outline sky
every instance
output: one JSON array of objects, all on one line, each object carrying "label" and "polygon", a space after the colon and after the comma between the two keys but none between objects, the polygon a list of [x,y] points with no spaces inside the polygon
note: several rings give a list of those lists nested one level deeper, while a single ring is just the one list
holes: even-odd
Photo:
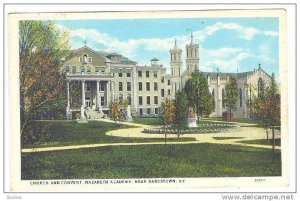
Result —
[{"label": "sky", "polygon": [[274,73],[277,79],[279,76],[279,47],[278,24],[278,18],[238,18],[183,18],[169,19],[165,18],[153,19],[136,19],[70,20],[53,21],[61,31],[68,31],[71,37],[70,44],[72,49],[76,49],[84,46],[85,39],[88,46],[97,51],[101,50],[112,53],[118,53],[135,61],[140,65],[150,65],[151,58],[158,58],[161,64],[170,71],[170,56],[169,52],[174,46],[175,37],[177,40],[177,46],[183,50],[183,69],[185,69],[185,46],[191,42],[191,32],[193,32],[194,43],[199,44],[199,53],[200,61],[199,70],[206,72],[216,72],[218,68],[220,72],[240,72],[251,71],[258,68],[259,62],[263,70],[270,74]]}]

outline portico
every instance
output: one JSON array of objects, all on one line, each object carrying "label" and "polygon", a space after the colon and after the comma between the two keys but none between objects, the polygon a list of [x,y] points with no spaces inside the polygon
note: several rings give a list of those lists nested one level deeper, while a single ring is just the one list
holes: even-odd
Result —
[{"label": "portico", "polygon": [[[80,111],[80,117],[83,121],[87,118],[99,118],[103,116],[103,111],[109,109],[109,105],[114,99],[114,93],[112,89],[114,85],[113,76],[109,75],[102,75],[104,74],[99,75],[95,74],[96,75],[70,74],[66,74],[66,79],[67,101],[67,106],[66,108],[67,118],[70,119],[72,118],[72,112],[76,111]],[[70,95],[70,82],[81,82],[81,108],[71,108]]]}]

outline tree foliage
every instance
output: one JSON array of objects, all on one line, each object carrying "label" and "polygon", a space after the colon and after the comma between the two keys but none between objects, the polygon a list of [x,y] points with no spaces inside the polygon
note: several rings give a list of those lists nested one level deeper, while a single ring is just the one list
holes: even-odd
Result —
[{"label": "tree foliage", "polygon": [[170,99],[166,99],[163,103],[162,101],[161,108],[161,116],[165,125],[172,125],[174,121],[175,115],[174,101]]},{"label": "tree foliage", "polygon": [[178,91],[175,96],[174,107],[175,105],[175,114],[174,123],[175,127],[179,130],[185,129],[187,127],[188,117],[188,102],[186,94],[182,91]]},{"label": "tree foliage", "polygon": [[34,121],[37,115],[55,108],[57,108],[63,104],[65,100],[64,96],[65,92],[63,79],[59,72],[60,59],[67,55],[69,47],[68,43],[69,41],[68,33],[64,32],[60,32],[54,24],[50,22],[40,21],[21,21],[19,24],[19,59],[20,87],[20,101],[21,123],[21,134],[22,136],[27,129],[29,124]]},{"label": "tree foliage", "polygon": [[190,106],[194,107],[196,110],[197,116],[199,122],[199,117],[203,115],[204,113],[208,113],[211,108],[211,102],[207,100],[209,100],[211,96],[209,92],[208,85],[207,81],[203,74],[198,70],[195,70],[191,75],[191,76],[187,81],[184,90],[187,96],[188,101]]},{"label": "tree foliage", "polygon": [[259,95],[253,97],[252,106],[252,112],[254,116],[257,120],[259,120],[264,123],[266,129],[270,128],[272,129],[272,133],[273,149],[274,151],[275,141],[275,135],[274,137],[275,126],[280,126],[281,120],[280,97],[277,84],[276,83],[274,79],[272,78],[270,85],[271,86],[265,87],[264,86],[264,91],[263,96]]},{"label": "tree foliage", "polygon": [[224,98],[225,106],[229,111],[230,115],[230,119],[232,115],[232,111],[236,109],[236,106],[238,98],[238,91],[237,82],[236,78],[232,77],[230,77],[228,82],[226,83],[225,88],[225,94]]}]

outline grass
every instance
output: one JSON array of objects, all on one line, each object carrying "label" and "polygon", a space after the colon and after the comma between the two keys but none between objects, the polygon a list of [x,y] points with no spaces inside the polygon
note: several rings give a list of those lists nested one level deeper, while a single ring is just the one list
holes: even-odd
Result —
[{"label": "grass", "polygon": [[147,125],[152,125],[156,126],[164,124],[163,123],[162,119],[158,117],[134,117],[132,118],[134,123],[142,124]]},{"label": "grass", "polygon": [[272,151],[268,149],[228,145],[207,144],[157,145],[117,146],[62,151],[25,153],[22,154],[21,173],[22,180],[57,179],[99,179],[136,178],[154,178],[187,177],[246,177],[269,176],[281,176],[281,154],[279,150]]},{"label": "grass", "polygon": [[[269,140],[269,142],[265,139],[261,139],[257,140],[251,140],[239,141],[239,142],[248,144],[252,144],[267,145],[272,145],[272,139]],[[275,140],[275,145],[277,146],[281,146],[281,140],[282,139],[278,138],[276,139]]]},{"label": "grass", "polygon": [[236,139],[242,139],[245,137],[213,137],[213,139],[218,140],[223,140]]},{"label": "grass", "polygon": [[[79,124],[74,121],[37,121],[37,127],[44,127],[47,126],[47,130],[44,134],[36,133],[38,135],[44,135],[38,137],[42,138],[36,142],[32,143],[24,144],[21,148],[30,148],[43,147],[56,146],[79,145],[85,144],[106,143],[111,143],[150,142],[160,142],[166,140],[163,138],[157,138],[153,139],[147,138],[130,138],[110,136],[105,135],[107,131],[123,128],[131,128],[134,126],[121,125],[120,127],[116,127],[115,123],[110,123],[98,121],[90,121],[86,124]],[[196,140],[193,138],[168,138],[167,141],[191,141]],[[41,130],[38,128],[36,128],[36,130]]]}]

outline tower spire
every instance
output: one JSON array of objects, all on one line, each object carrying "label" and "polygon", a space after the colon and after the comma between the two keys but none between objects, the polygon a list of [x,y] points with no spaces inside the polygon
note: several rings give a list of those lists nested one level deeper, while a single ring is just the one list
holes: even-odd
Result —
[{"label": "tower spire", "polygon": [[177,39],[175,37],[175,44],[174,46],[176,49],[177,45]]},{"label": "tower spire", "polygon": [[193,44],[193,32],[191,30],[191,44]]}]

